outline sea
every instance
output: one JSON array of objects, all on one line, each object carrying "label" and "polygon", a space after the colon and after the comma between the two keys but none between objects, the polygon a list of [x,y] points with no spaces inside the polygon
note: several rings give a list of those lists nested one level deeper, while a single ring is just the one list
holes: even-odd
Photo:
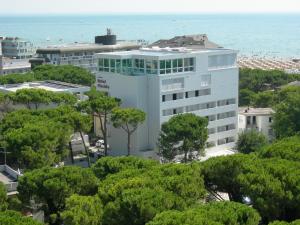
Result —
[{"label": "sea", "polygon": [[171,38],[178,35],[201,34],[207,34],[210,40],[224,47],[239,50],[240,55],[249,56],[271,57],[294,58],[300,58],[300,14],[185,14],[178,14],[116,15],[100,15],[52,15],[0,16],[0,36],[17,36],[30,40],[38,47],[44,47],[49,45],[58,44],[80,42],[93,42],[96,35],[101,35],[106,33],[106,28],[111,28],[114,34],[116,34],[120,40],[137,40],[141,39],[151,43],[157,40]]}]

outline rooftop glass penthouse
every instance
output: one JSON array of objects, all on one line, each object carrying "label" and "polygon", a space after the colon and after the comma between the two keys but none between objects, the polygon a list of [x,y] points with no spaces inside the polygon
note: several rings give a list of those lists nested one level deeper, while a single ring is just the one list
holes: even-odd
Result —
[{"label": "rooftop glass penthouse", "polygon": [[[120,73],[128,75],[165,74],[191,72],[195,70],[195,57],[187,57],[185,53],[193,53],[193,51],[189,51],[183,48],[177,48],[173,49],[168,48],[164,49],[143,49],[135,51],[123,52],[117,52],[112,54],[108,54],[98,55],[98,71],[103,72]],[[210,67],[220,67],[224,66],[235,65],[236,57],[234,53],[230,55],[225,57],[210,57],[209,60]],[[174,55],[176,56],[174,59]]]}]

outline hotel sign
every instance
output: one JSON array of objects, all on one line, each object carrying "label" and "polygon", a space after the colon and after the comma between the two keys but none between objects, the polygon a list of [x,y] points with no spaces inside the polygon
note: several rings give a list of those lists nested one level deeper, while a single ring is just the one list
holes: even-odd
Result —
[{"label": "hotel sign", "polygon": [[109,85],[108,85],[106,80],[104,79],[102,78],[104,77],[98,77],[97,80],[97,86],[98,88],[109,89],[110,88]]}]

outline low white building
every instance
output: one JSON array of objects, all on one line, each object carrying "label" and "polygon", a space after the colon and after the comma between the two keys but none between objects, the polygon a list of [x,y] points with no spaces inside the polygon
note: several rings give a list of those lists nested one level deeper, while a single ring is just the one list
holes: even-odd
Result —
[{"label": "low white building", "polygon": [[238,121],[239,132],[241,132],[249,130],[255,130],[262,133],[263,134],[269,139],[267,140],[272,140],[274,137],[274,135],[272,127],[274,110],[270,108],[256,108],[242,107],[240,108],[239,109],[239,116],[238,114],[239,123]]},{"label": "low white building", "polygon": [[[209,118],[209,137],[208,141],[211,146],[226,148],[233,148],[237,133],[238,93],[238,68],[236,63],[237,51],[225,49],[208,49],[194,50],[183,48],[151,48],[139,50],[124,52],[102,53],[96,55],[98,70],[96,77],[96,85],[98,90],[107,92],[112,96],[122,99],[122,107],[132,107],[140,109],[146,112],[147,118],[134,134],[132,138],[132,154],[146,156],[154,156],[161,125],[174,115],[184,113],[190,113]],[[125,155],[127,141],[125,133],[121,130],[109,127],[109,144],[114,155]]]},{"label": "low white building", "polygon": [[[31,71],[31,65],[28,60],[20,59],[15,59],[3,58],[2,61],[2,72],[0,72],[0,76],[1,74],[4,75],[20,73],[25,73]],[[0,69],[1,71],[1,67]]]},{"label": "low white building", "polygon": [[28,82],[16,84],[10,84],[0,85],[0,92],[7,93],[16,92],[17,90],[26,89],[34,89],[32,88],[39,89],[43,89],[48,91],[59,92],[63,92],[68,93],[75,94],[79,100],[86,100],[86,98],[85,93],[89,91],[91,87],[74,84],[57,81],[49,80],[47,81],[38,81]]}]

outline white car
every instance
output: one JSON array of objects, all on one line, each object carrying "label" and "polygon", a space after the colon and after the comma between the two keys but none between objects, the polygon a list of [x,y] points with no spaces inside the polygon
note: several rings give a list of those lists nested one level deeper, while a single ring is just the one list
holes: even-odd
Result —
[{"label": "white car", "polygon": [[[96,147],[103,149],[104,149],[104,140],[101,139],[96,142]],[[107,145],[107,146],[109,150],[109,145]]]}]

